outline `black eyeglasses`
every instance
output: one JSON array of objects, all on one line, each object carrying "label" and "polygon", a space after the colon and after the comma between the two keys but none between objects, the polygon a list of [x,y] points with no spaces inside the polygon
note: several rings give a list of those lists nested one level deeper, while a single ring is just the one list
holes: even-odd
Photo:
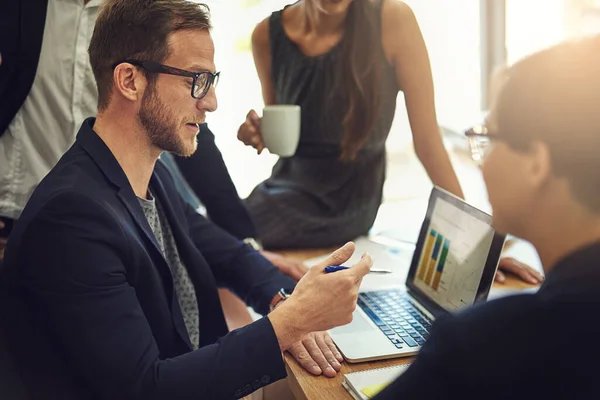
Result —
[{"label": "black eyeglasses", "polygon": [[[193,78],[191,93],[192,98],[199,100],[206,96],[212,86],[216,87],[219,80],[220,72],[213,73],[209,71],[195,72],[188,71],[150,61],[128,60],[121,61],[122,64],[124,62],[141,67],[150,72]],[[117,66],[118,62],[113,68]]]}]

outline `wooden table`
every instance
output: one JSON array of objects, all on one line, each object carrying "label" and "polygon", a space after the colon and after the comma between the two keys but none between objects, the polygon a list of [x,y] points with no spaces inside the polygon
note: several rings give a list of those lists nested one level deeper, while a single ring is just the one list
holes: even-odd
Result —
[{"label": "wooden table", "polygon": [[[412,361],[415,357],[409,357],[378,361],[352,364],[344,361],[341,371],[333,378],[329,378],[322,376],[315,376],[309,373],[302,368],[289,353],[285,353],[285,358],[288,375],[288,381],[293,393],[297,400],[315,400],[319,399],[333,400],[337,399],[352,400],[352,398],[342,386],[343,374],[376,368],[398,365]],[[300,260],[306,260],[323,254],[324,250],[306,251],[287,252],[285,253],[288,257]],[[528,288],[532,286],[518,280],[516,277],[508,275],[505,283],[497,285],[507,288]]]}]

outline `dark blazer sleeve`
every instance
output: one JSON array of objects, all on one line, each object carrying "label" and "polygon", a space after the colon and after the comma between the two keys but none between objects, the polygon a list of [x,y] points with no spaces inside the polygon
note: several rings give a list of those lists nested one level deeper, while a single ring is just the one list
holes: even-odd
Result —
[{"label": "dark blazer sleeve", "polygon": [[256,311],[264,315],[268,313],[270,302],[275,294],[282,288],[292,290],[295,286],[294,280],[283,274],[272,264],[258,252],[231,235],[196,212],[186,203],[182,201],[185,208],[187,222],[190,228],[190,234],[195,245],[206,259],[216,279],[219,286],[229,288],[239,297]]},{"label": "dark blazer sleeve", "polygon": [[169,359],[162,359],[134,287],[129,285],[126,266],[135,254],[132,248],[140,248],[139,243],[131,243],[122,225],[97,201],[85,195],[74,193],[62,193],[51,198],[42,208],[26,229],[17,255],[20,259],[22,286],[34,313],[43,321],[61,354],[99,399],[228,399],[240,397],[270,382],[285,377],[285,369],[276,337],[267,317],[225,336],[215,344]]},{"label": "dark blazer sleeve", "polygon": [[257,234],[254,224],[243,202],[240,198],[230,176],[221,154],[215,142],[214,135],[206,124],[202,124],[197,138],[198,142],[197,151],[190,157],[173,156],[181,172],[196,195],[204,205],[211,220],[219,226],[234,236],[240,239],[251,237],[256,238]]}]

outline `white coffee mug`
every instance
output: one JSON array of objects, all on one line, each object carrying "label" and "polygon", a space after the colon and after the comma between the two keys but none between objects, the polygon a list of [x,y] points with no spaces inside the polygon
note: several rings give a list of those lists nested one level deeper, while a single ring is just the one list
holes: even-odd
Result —
[{"label": "white coffee mug", "polygon": [[276,154],[282,157],[289,157],[295,154],[299,141],[300,136],[301,118],[301,107],[297,105],[267,105],[263,110],[263,114],[260,125],[262,135],[265,145],[271,153]]}]

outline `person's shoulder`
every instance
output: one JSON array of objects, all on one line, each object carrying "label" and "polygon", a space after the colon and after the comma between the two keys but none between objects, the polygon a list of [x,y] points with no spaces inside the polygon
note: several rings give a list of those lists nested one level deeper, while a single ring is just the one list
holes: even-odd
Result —
[{"label": "person's shoulder", "polygon": [[[538,346],[529,338],[539,336],[536,332],[543,328],[537,326],[537,301],[534,295],[519,295],[491,301],[456,313],[447,314],[436,319],[430,331],[431,336],[425,346],[424,354],[433,355],[435,359],[447,361],[469,370],[475,365],[479,366],[479,373],[488,374],[500,365],[510,364],[516,353],[532,351],[531,346]],[[511,342],[511,347],[507,349],[503,344]],[[495,364],[489,364],[488,359],[496,360]]]},{"label": "person's shoulder", "polygon": [[270,42],[269,38],[270,24],[271,16],[267,17],[257,24],[252,33],[251,37],[252,49],[257,50],[268,49]]},{"label": "person's shoulder", "polygon": [[39,186],[34,192],[19,218],[11,235],[11,239],[6,249],[7,259],[12,259],[12,253],[17,254],[28,249],[43,249],[56,243],[72,244],[73,238],[86,238],[99,243],[103,240],[112,241],[116,244],[124,245],[126,241],[120,233],[123,229],[119,218],[114,213],[110,204],[89,191],[78,189],[76,185],[72,185],[52,188],[52,181],[46,181],[47,187]]},{"label": "person's shoulder", "polygon": [[459,323],[472,324],[477,324],[482,323],[487,325],[494,324],[504,324],[513,320],[518,320],[525,316],[530,317],[540,305],[536,295],[532,294],[520,294],[506,297],[486,302],[467,309],[457,315]]},{"label": "person's shoulder", "polygon": [[288,26],[292,22],[296,20],[300,17],[299,5],[297,2],[296,4],[288,6],[283,9],[274,12],[265,18],[257,24],[252,33],[251,38],[252,47],[254,51],[265,51],[270,49],[271,43],[271,37],[273,34],[278,37],[284,34],[284,25]]},{"label": "person's shoulder", "polygon": [[386,25],[391,26],[395,26],[398,28],[406,27],[416,23],[416,18],[412,9],[409,5],[402,1],[398,0],[384,0],[382,6],[382,21],[385,27]]},{"label": "person's shoulder", "polygon": [[119,223],[109,202],[97,193],[84,189],[80,189],[76,183],[52,189],[41,187],[36,190],[21,215],[19,223],[29,227],[50,224],[60,229],[73,228],[93,224],[99,226],[105,226],[109,229],[114,229]]},{"label": "person's shoulder", "polygon": [[500,339],[504,334],[507,327],[519,325],[524,326],[530,324],[534,324],[540,308],[539,302],[535,295],[527,294],[525,295],[517,295],[491,301],[471,307],[457,313],[448,315],[439,319],[434,326],[437,325],[436,330],[447,333],[452,332],[455,337],[467,338],[465,345],[472,346],[481,341],[484,347],[491,340]]},{"label": "person's shoulder", "polygon": [[104,179],[102,173],[96,164],[89,156],[86,152],[76,145],[73,145],[63,156],[56,165],[42,180],[34,192],[34,196],[49,198],[60,194],[60,196],[84,196],[86,195],[92,199],[100,197],[98,192],[103,188],[109,188]]},{"label": "person's shoulder", "polygon": [[412,57],[405,52],[411,52],[415,44],[419,44],[422,40],[420,28],[415,15],[409,5],[399,0],[384,0],[382,7],[381,26],[382,43],[387,55],[390,60],[398,60]]},{"label": "person's shoulder", "polygon": [[65,154],[53,169],[47,174],[34,191],[23,212],[23,217],[38,219],[43,216],[54,215],[62,215],[66,216],[85,215],[91,216],[95,213],[105,213],[114,208],[114,204],[117,200],[115,188],[110,184],[92,158],[80,147],[75,144]]},{"label": "person's shoulder", "polygon": [[382,9],[384,12],[387,11],[394,13],[400,16],[405,16],[413,15],[412,9],[408,4],[403,1],[399,0],[381,0],[382,5]]}]

